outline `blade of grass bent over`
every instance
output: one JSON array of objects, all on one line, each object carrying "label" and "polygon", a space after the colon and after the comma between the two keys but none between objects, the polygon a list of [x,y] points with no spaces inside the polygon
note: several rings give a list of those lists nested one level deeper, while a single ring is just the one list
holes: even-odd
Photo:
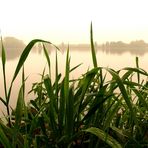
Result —
[{"label": "blade of grass bent over", "polygon": [[14,81],[21,68],[29,54],[32,48],[35,44],[35,43],[40,42],[52,44],[51,42],[46,41],[38,39],[35,39],[31,41],[26,47],[21,55],[21,56],[17,65],[13,78],[12,83]]},{"label": "blade of grass bent over", "polygon": [[13,83],[19,72],[27,58],[33,46],[38,42],[47,43],[51,44],[55,47],[58,48],[50,42],[43,40],[39,39],[35,39],[31,41],[25,48],[23,52],[24,53],[22,53],[16,68],[15,71],[11,84],[9,89],[8,96],[8,102],[9,102],[11,91]]}]

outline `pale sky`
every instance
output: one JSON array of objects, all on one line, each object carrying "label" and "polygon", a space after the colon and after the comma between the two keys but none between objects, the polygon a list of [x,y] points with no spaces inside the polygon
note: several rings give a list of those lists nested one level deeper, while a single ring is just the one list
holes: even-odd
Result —
[{"label": "pale sky", "polygon": [[60,43],[62,42],[71,44],[74,43],[89,43],[90,29],[90,25],[91,21],[93,22],[94,40],[100,43],[104,43],[107,41],[120,41],[129,42],[132,40],[138,40],[142,39],[148,42],[148,0],[0,0],[0,28],[2,36],[14,36],[25,41],[26,43],[33,39],[38,38],[44,39],[52,42],[53,43]]}]

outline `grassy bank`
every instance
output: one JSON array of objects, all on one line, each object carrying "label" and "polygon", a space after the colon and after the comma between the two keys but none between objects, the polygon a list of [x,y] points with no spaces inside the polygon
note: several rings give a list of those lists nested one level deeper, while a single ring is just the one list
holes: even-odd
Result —
[{"label": "grassy bank", "polygon": [[[38,148],[43,147],[63,148],[80,147],[92,148],[105,147],[113,147],[117,148],[126,147],[148,147],[148,84],[147,80],[148,74],[144,69],[139,68],[138,59],[137,57],[135,67],[127,67],[117,70],[105,67],[100,67],[97,63],[96,55],[93,40],[93,35],[92,26],[91,24],[90,35],[90,45],[92,60],[94,67],[75,80],[70,79],[70,75],[79,65],[72,67],[70,65],[69,48],[67,48],[67,56],[65,60],[65,75],[63,76],[58,71],[58,60],[57,55],[55,61],[55,80],[51,79],[50,58],[44,45],[45,42],[55,47],[56,52],[60,49],[51,43],[43,40],[32,40],[26,47],[21,55],[12,80],[10,86],[6,86],[6,81],[5,66],[6,60],[5,49],[2,43],[2,61],[4,82],[5,98],[0,98],[1,102],[5,105],[8,113],[4,115],[7,122],[8,123],[0,122],[0,141],[1,147],[21,147],[27,148],[32,147]],[[41,81],[33,84],[32,89],[29,93],[34,93],[35,99],[30,101],[28,105],[25,104],[25,83],[27,79],[25,76],[23,66],[32,48],[37,42],[42,42],[44,53],[47,60],[49,72],[45,74],[45,69],[41,75]],[[19,72],[22,72],[22,85],[19,91],[17,102],[15,110],[11,110],[9,102],[11,98],[11,91],[14,82]]]}]

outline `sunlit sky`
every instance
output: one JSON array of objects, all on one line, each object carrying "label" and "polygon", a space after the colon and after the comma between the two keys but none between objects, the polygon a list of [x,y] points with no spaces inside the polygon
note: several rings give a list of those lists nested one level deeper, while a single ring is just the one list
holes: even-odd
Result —
[{"label": "sunlit sky", "polygon": [[148,0],[0,0],[0,28],[2,36],[14,36],[27,42],[35,38],[41,38],[50,41],[54,43],[89,43],[89,35],[90,26],[91,20],[93,24],[94,36],[94,40],[99,43],[103,43],[107,41],[118,41],[129,42],[132,40],[138,40],[142,39],[148,42]]}]

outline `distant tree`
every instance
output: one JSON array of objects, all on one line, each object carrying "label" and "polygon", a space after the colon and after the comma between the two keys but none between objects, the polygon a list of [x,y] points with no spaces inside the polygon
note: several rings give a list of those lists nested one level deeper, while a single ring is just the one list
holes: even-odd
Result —
[{"label": "distant tree", "polygon": [[[14,59],[20,55],[25,47],[25,45],[23,41],[15,38],[16,37],[5,37],[3,40],[4,48],[5,46],[6,56],[8,60]],[[1,51],[0,53],[1,55]]]},{"label": "distant tree", "polygon": [[132,46],[138,46],[142,47],[143,46],[147,46],[147,44],[142,40],[135,40],[137,41],[133,41],[129,44]]},{"label": "distant tree", "polygon": [[14,37],[5,37],[3,41],[5,48],[6,48],[10,49],[8,48],[15,49],[13,48],[21,49],[25,47],[25,45],[23,41],[18,39]]}]

